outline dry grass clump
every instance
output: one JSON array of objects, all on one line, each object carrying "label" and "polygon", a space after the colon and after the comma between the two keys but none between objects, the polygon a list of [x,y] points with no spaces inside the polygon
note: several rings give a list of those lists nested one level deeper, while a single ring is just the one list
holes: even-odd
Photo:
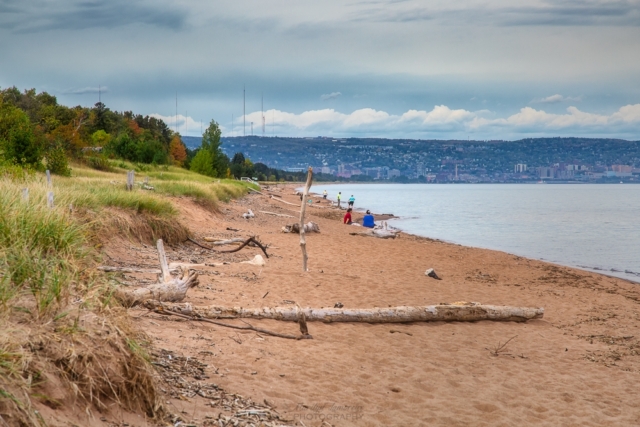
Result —
[{"label": "dry grass clump", "polygon": [[[154,192],[137,187],[132,191],[125,191],[125,174],[116,166],[112,172],[74,166],[72,177],[53,177],[53,187],[48,186],[43,175],[13,177],[6,174],[0,177],[0,327],[0,426],[47,426],[46,419],[62,407],[66,416],[81,414],[87,417],[78,425],[94,423],[94,412],[109,411],[109,403],[117,403],[118,408],[144,412],[148,417],[157,417],[162,411],[144,336],[133,331],[124,310],[113,306],[111,300],[114,290],[94,268],[98,257],[94,247],[96,243],[116,235],[151,241],[161,238],[168,244],[185,240],[189,231],[178,220],[174,202],[164,196],[191,197],[215,211],[218,201],[244,195],[247,184],[231,181],[214,182],[209,178],[176,168],[137,168],[149,176],[149,185],[157,187]],[[48,207],[47,194],[51,190],[54,194],[54,207]],[[23,188],[28,188],[28,199],[23,196]]]},{"label": "dry grass clump", "polygon": [[93,268],[96,257],[88,243],[88,227],[75,220],[66,207],[47,208],[42,192],[32,183],[28,201],[23,199],[20,186],[4,178],[0,183],[3,190],[0,194],[0,328],[0,419],[3,425],[44,425],[43,408],[80,407],[86,412],[105,410],[107,402],[115,401],[125,408],[144,410],[151,417],[160,411],[151,367],[141,344],[143,340],[131,331],[126,318],[109,307],[111,291]]}]

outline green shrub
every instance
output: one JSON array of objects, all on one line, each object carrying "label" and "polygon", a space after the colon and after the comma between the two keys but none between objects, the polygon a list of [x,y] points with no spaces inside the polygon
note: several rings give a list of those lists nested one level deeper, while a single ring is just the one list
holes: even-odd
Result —
[{"label": "green shrub", "polygon": [[113,168],[110,163],[106,156],[102,155],[97,156],[93,156],[87,157],[87,162],[90,167],[94,169],[109,172],[113,171]]},{"label": "green shrub", "polygon": [[49,149],[46,155],[47,168],[49,169],[51,173],[63,176],[71,176],[71,169],[69,168],[68,161],[64,148],[60,144],[56,144],[55,146]]}]

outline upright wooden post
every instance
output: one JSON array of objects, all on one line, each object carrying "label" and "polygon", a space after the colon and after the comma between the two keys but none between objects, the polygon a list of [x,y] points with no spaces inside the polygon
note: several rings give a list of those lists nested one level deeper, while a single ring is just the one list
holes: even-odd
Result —
[{"label": "upright wooden post", "polygon": [[49,191],[47,197],[48,206],[49,208],[53,208],[54,206],[54,193],[51,191]]},{"label": "upright wooden post", "polygon": [[157,243],[157,247],[160,265],[162,273],[162,283],[166,283],[170,282],[172,278],[170,274],[165,252],[162,239],[158,239]]},{"label": "upright wooden post", "polygon": [[134,182],[134,171],[132,170],[127,172],[127,189],[128,191],[132,191],[133,190]]},{"label": "upright wooden post", "polygon": [[46,170],[46,173],[47,183],[49,187],[52,187],[52,183],[51,174],[49,170]]},{"label": "upright wooden post", "polygon": [[312,181],[313,170],[312,167],[308,167],[308,172],[306,184],[304,189],[303,194],[301,205],[300,218],[300,244],[302,253],[303,267],[303,271],[306,272],[308,271],[307,265],[308,255],[307,257],[306,246],[305,234],[304,225],[304,220],[306,208],[306,201]]}]

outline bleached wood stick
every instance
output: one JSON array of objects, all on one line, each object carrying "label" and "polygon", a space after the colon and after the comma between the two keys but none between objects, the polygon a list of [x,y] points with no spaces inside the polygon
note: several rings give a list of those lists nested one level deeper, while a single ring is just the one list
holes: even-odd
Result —
[{"label": "bleached wood stick", "polygon": [[297,205],[289,202],[275,197],[272,194],[271,199],[274,200],[287,204],[295,206],[299,206]]},{"label": "bleached wood stick", "polygon": [[308,271],[307,264],[308,258],[306,250],[306,243],[305,234],[304,219],[306,208],[306,199],[308,195],[309,190],[311,186],[313,174],[313,169],[310,167],[308,167],[308,172],[306,184],[304,189],[303,194],[300,213],[300,220],[299,224],[300,232],[300,245],[302,253],[303,267],[303,271],[306,272]]},{"label": "bleached wood stick", "polygon": [[162,279],[164,283],[168,283],[171,279],[171,277],[168,266],[165,252],[162,239],[158,239],[157,244],[158,255],[161,269],[162,273]]},{"label": "bleached wood stick", "polygon": [[281,217],[285,217],[294,218],[294,216],[286,214],[280,214],[272,212],[266,211],[257,211],[264,214],[265,214],[277,216]]},{"label": "bleached wood stick", "polygon": [[216,246],[221,245],[240,243],[244,242],[245,239],[239,238],[235,238],[224,240],[217,240],[217,241],[212,238],[204,237],[203,240],[204,240],[211,243]]},{"label": "bleached wood stick", "polygon": [[545,308],[504,306],[486,305],[475,303],[445,304],[426,306],[403,306],[383,308],[355,309],[322,308],[272,307],[253,308],[235,307],[205,306],[200,307],[189,304],[171,304],[154,301],[149,301],[144,305],[151,309],[160,307],[164,310],[173,311],[184,314],[218,319],[227,318],[241,318],[270,319],[297,322],[301,310],[307,321],[338,322],[389,323],[423,322],[432,321],[472,321],[488,320],[497,321],[523,321],[543,318]]},{"label": "bleached wood stick", "polygon": [[[124,267],[108,266],[99,266],[97,269],[101,271],[110,272],[138,273],[158,274],[162,273],[161,269],[147,268]],[[177,268],[169,268],[169,272],[176,272],[180,270]]]}]

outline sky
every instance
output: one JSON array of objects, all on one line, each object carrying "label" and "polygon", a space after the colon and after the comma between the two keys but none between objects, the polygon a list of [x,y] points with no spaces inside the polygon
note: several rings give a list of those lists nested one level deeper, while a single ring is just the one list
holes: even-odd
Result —
[{"label": "sky", "polygon": [[0,0],[0,87],[32,88],[54,94],[61,104],[91,106],[100,99],[113,110],[158,116],[183,135],[198,136],[211,120],[217,120],[226,136],[256,135],[408,138],[419,139],[516,139],[545,136],[607,137],[640,140],[640,0],[463,0],[453,1],[401,0],[232,0],[125,0]]}]

